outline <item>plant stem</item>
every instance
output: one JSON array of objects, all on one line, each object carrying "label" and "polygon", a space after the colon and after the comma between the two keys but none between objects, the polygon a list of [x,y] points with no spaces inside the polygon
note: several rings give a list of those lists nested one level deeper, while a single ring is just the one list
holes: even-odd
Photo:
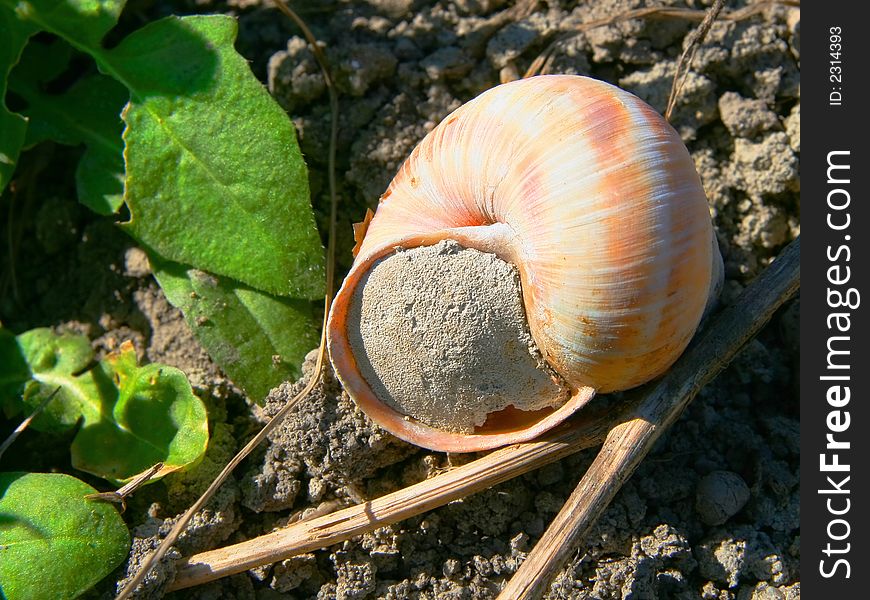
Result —
[{"label": "plant stem", "polygon": [[422,513],[503,482],[601,442],[612,417],[600,411],[597,415],[588,415],[550,433],[540,440],[507,447],[493,452],[482,458],[432,478],[374,500],[340,510],[312,520],[299,522],[285,528],[241,543],[195,555],[179,563],[176,578],[167,591],[183,589],[333,544]]},{"label": "plant stem", "polygon": [[179,563],[176,578],[168,590],[183,589],[340,542],[427,511],[505,481],[605,440],[599,455],[562,511],[501,595],[504,599],[529,598],[542,590],[553,573],[612,498],[663,431],[672,424],[700,389],[726,367],[746,342],[750,340],[799,286],[799,239],[788,246],[768,269],[747,287],[735,303],[704,329],[666,377],[641,389],[626,409],[602,414],[585,412],[538,441],[509,446],[441,475],[371,501],[310,520],[235,545],[197,554]]},{"label": "plant stem", "polygon": [[735,303],[725,309],[713,323],[702,331],[678,362],[608,434],[596,458],[554,520],[499,596],[499,600],[527,600],[541,597],[555,572],[560,568],[658,439],[675,421],[701,388],[721,372],[740,350],[767,322],[778,308],[796,292],[800,284],[800,237],[782,251],[775,261],[744,290]]},{"label": "plant stem", "polygon": [[328,65],[313,36],[302,20],[280,0],[277,5],[286,9],[285,13],[299,25],[319,62],[330,94],[331,120],[329,159],[330,217],[327,245],[326,286],[324,318],[318,355],[314,370],[305,388],[277,412],[273,417],[233,458],[224,468],[201,496],[180,518],[154,552],[146,558],[136,575],[129,581],[115,599],[123,600],[129,597],[148,574],[155,564],[159,562],[184,530],[197,511],[201,510],[240,462],[275,429],[297,405],[299,401],[306,397],[319,383],[326,360],[326,325],[330,310],[334,287],[334,270],[336,217],[337,213],[337,190],[335,180],[335,160],[339,114],[337,91],[333,85]]}]

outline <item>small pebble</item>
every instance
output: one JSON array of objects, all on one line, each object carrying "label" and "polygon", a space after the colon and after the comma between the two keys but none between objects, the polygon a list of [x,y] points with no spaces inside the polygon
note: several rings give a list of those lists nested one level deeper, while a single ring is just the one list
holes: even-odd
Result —
[{"label": "small pebble", "polygon": [[151,267],[146,254],[143,250],[137,247],[131,247],[126,250],[124,258],[124,274],[129,277],[140,278],[149,276],[151,273]]},{"label": "small pebble", "polygon": [[750,493],[748,486],[738,474],[730,471],[715,471],[702,478],[697,488],[695,507],[702,521],[708,525],[721,525],[742,509],[749,499]]}]

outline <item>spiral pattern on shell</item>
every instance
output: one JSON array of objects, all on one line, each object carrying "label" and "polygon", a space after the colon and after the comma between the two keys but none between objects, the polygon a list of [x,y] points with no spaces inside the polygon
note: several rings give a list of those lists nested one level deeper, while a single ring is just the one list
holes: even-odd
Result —
[{"label": "spiral pattern on shell", "polygon": [[[355,262],[335,300],[326,334],[335,371],[349,393],[374,420],[401,438],[435,449],[474,450],[530,438],[563,420],[594,393],[628,389],[651,380],[666,370],[685,348],[696,329],[713,290],[721,276],[721,265],[705,195],[692,159],[676,132],[656,111],[631,94],[603,82],[576,76],[541,76],[505,84],[489,90],[453,112],[418,144],[386,190],[359,246]],[[547,363],[571,386],[573,396],[566,406],[517,430],[443,435],[416,421],[381,405],[360,373],[347,339],[347,304],[358,282],[375,261],[400,249],[433,245],[445,239],[495,255],[518,267],[529,330]]]}]

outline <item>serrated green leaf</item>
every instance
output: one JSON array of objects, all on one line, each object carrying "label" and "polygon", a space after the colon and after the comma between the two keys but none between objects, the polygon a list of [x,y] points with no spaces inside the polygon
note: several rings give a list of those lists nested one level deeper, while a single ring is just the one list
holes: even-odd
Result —
[{"label": "serrated green leaf", "polygon": [[227,278],[220,278],[198,270],[152,258],[151,263],[154,274],[170,302],[182,311],[189,326],[208,353],[232,380],[257,402],[262,402],[269,390],[284,381],[298,378],[301,373],[300,366],[306,354],[318,344],[318,322],[312,302],[278,297],[261,292]]},{"label": "serrated green leaf", "polygon": [[219,15],[164,18],[129,35],[115,49],[105,50],[98,43],[114,23],[123,3],[104,0],[32,0],[16,3],[18,14],[93,56],[102,70],[124,84],[131,91],[131,101],[124,113],[127,175],[125,195],[132,217],[126,229],[144,245],[165,258],[224,275],[273,294],[314,299],[323,296],[325,272],[324,254],[309,205],[307,175],[291,121],[251,72],[246,60],[233,49],[238,27],[234,18]]},{"label": "serrated green leaf", "polygon": [[112,504],[84,498],[96,490],[78,479],[62,474],[19,473],[0,473],[0,596],[11,600],[37,598],[72,599],[86,591],[116,568],[126,558],[130,545],[130,535],[124,522]]},{"label": "serrated green leaf", "polygon": [[123,185],[124,173],[121,111],[130,95],[121,84],[107,76],[94,73],[80,79],[62,94],[52,95],[44,91],[45,84],[60,74],[68,62],[72,48],[60,39],[50,44],[32,43],[27,46],[18,64],[9,77],[9,87],[28,104],[20,112],[31,120],[25,142],[25,148],[48,139],[70,145],[85,144],[86,151],[79,163],[76,173],[79,200],[94,211],[106,215],[115,213],[123,202]]},{"label": "serrated green leaf", "polygon": [[177,369],[160,364],[138,365],[133,347],[128,341],[116,352],[108,356],[93,372],[96,380],[114,381],[117,386],[116,398],[104,402],[98,415],[87,412],[81,429],[72,443],[72,463],[75,468],[115,481],[126,481],[159,461],[165,463],[160,475],[180,469],[198,461],[205,451],[208,441],[208,427],[206,410],[201,400],[194,395],[185,375]]},{"label": "serrated green leaf", "polygon": [[11,178],[24,142],[27,126],[26,118],[8,110],[5,103],[8,74],[17,61],[29,38],[35,31],[35,27],[16,18],[14,12],[4,4],[0,4],[0,64],[0,193],[4,190]]},{"label": "serrated green leaf", "polygon": [[127,176],[125,200],[133,216],[125,228],[148,249],[164,258],[232,278],[269,293],[314,299],[323,295],[324,257],[309,203],[306,171],[290,120],[251,73],[246,61],[232,49],[238,26],[234,19],[220,15],[164,19],[134,32],[109,54],[111,65],[133,92],[131,102],[124,114]]}]

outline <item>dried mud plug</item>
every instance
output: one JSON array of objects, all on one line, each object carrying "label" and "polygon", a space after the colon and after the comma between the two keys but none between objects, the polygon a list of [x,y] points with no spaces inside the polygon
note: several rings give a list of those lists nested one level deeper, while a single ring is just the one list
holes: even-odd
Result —
[{"label": "dried mud plug", "polygon": [[398,437],[429,449],[456,452],[482,450],[531,439],[560,423],[600,392],[624,390],[644,383],[663,373],[684,350],[720,286],[722,267],[705,196],[691,158],[676,132],[656,111],[631,94],[603,82],[576,76],[540,76],[494,87],[452,113],[417,145],[381,198],[375,216],[359,231],[355,262],[334,301],[327,327],[327,342],[335,372],[350,395],[373,420]]}]

